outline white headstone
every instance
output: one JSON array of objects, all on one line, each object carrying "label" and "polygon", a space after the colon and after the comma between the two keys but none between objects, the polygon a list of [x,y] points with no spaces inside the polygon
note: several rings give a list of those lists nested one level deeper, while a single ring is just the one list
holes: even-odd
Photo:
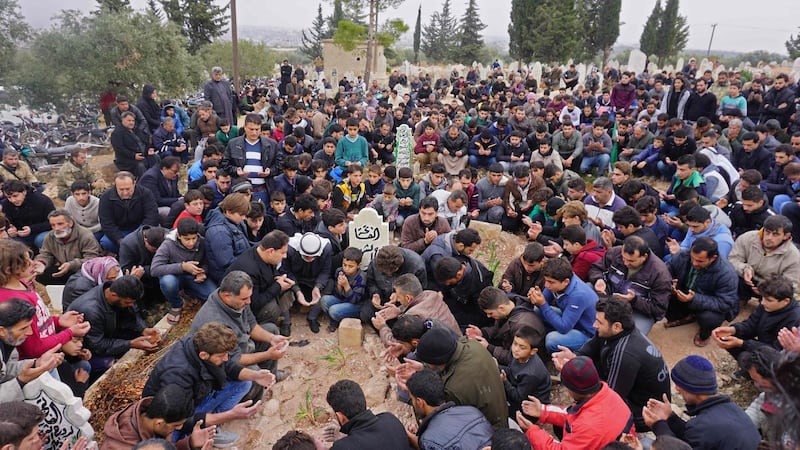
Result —
[{"label": "white headstone", "polygon": [[519,69],[519,64],[517,61],[513,61],[515,62],[510,63],[508,67],[508,71],[515,72]]},{"label": "white headstone", "polygon": [[389,244],[390,235],[389,226],[373,208],[364,208],[357,214],[349,225],[349,241],[351,246],[362,250],[363,254],[361,265],[362,269],[366,269],[372,259],[380,248]]},{"label": "white headstone", "polygon": [[46,285],[46,291],[51,303],[51,308],[56,311],[63,311],[62,306],[62,299],[63,295],[64,287],[63,285]]},{"label": "white headstone", "polygon": [[698,68],[698,74],[697,76],[699,79],[706,70],[711,70],[713,67],[713,63],[708,60],[707,58],[703,58]]},{"label": "white headstone", "polygon": [[685,64],[683,56],[678,58],[675,68],[676,68],[676,71],[682,71]]},{"label": "white headstone", "polygon": [[396,135],[395,148],[394,154],[396,159],[395,163],[396,167],[411,167],[412,163],[413,136],[411,128],[408,125],[404,124],[398,127]]},{"label": "white headstone", "polygon": [[630,52],[629,59],[627,65],[627,69],[636,73],[637,75],[643,72],[644,69],[647,62],[647,55],[638,49],[634,49]]},{"label": "white headstone", "polygon": [[542,65],[540,62],[536,61],[531,67],[531,74],[532,72],[534,79],[538,81],[537,82],[541,80],[542,72]]},{"label": "white headstone", "polygon": [[620,64],[616,59],[612,59],[609,63],[609,65],[615,69],[619,70],[620,66]]},{"label": "white headstone", "polygon": [[792,71],[800,71],[800,57],[795,59],[792,65]]},{"label": "white headstone", "polygon": [[586,64],[582,63],[581,63],[576,66],[576,68],[578,75],[579,85],[583,85],[586,76],[587,70]]},{"label": "white headstone", "polygon": [[88,422],[91,412],[84,407],[80,398],[74,396],[70,388],[66,384],[54,379],[49,373],[45,373],[34,380],[26,384],[23,388],[24,401],[41,409],[44,415],[44,419],[39,425],[40,431],[51,439],[44,445],[44,450],[59,450],[65,441],[72,441],[80,437],[86,437],[90,442],[94,436],[94,431]]}]

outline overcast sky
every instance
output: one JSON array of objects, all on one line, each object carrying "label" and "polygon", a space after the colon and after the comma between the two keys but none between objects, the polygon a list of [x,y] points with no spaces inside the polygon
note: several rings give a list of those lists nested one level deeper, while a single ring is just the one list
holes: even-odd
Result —
[{"label": "overcast sky", "polygon": [[[758,2],[741,0],[684,0],[681,4],[681,14],[687,16],[690,27],[689,49],[706,49],[711,35],[711,24],[718,23],[711,50],[751,51],[764,50],[786,54],[784,43],[791,34],[797,34],[798,26],[796,18],[797,0],[767,0]],[[310,0],[301,0],[288,3],[282,0],[237,0],[240,25],[260,25],[300,29],[308,27],[316,12],[318,1]],[[655,4],[655,0],[622,0],[621,32],[618,44],[637,46],[644,22]],[[51,16],[61,9],[80,9],[86,11],[95,8],[96,2],[92,0],[19,0],[28,22],[37,27],[46,26]],[[511,0],[477,0],[482,19],[487,24],[486,35],[507,36]],[[381,19],[389,17],[400,17],[413,28],[419,1],[407,0],[399,10],[387,11]],[[427,23],[430,13],[441,8],[442,0],[426,0],[423,7],[423,24]],[[454,13],[460,16],[465,8],[466,0],[453,0]],[[133,7],[144,8],[145,0],[132,0]],[[323,1],[323,11],[326,16],[332,8],[327,1]],[[216,0],[223,5],[228,0]]]}]

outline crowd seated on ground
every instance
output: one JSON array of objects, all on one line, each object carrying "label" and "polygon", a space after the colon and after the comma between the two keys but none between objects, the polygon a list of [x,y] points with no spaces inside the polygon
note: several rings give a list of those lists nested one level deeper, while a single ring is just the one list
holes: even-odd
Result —
[{"label": "crowd seated on ground", "polygon": [[[0,250],[0,402],[20,402],[21,387],[48,372],[80,395],[130,349],[161,351],[160,334],[144,323],[141,311],[164,303],[167,323],[179,324],[188,301],[202,302],[189,332],[165,352],[148,379],[141,399],[108,419],[102,449],[129,448],[152,437],[165,438],[182,449],[233,445],[239,437],[227,424],[258,414],[265,391],[293,374],[277,366],[289,350],[293,314],[302,311],[311,335],[330,336],[347,318],[379,333],[400,400],[412,406],[418,420],[406,427],[392,413],[372,413],[357,382],[342,379],[330,387],[326,399],[340,428],[324,435],[331,448],[689,448],[753,449],[757,446],[800,441],[797,424],[800,308],[800,154],[800,84],[787,74],[698,73],[694,61],[676,73],[620,73],[609,66],[601,87],[595,68],[581,81],[574,69],[548,68],[541,84],[525,71],[506,71],[496,62],[483,80],[475,67],[433,80],[430,74],[391,74],[388,84],[343,79],[333,92],[284,60],[278,81],[249,82],[238,96],[217,66],[203,87],[206,100],[190,118],[168,101],[158,105],[156,88],[147,84],[136,107],[120,95],[110,116],[118,125],[111,138],[117,171],[108,184],[89,167],[85,151],[75,151],[56,179],[57,200],[37,189],[43,181],[10,149],[3,151]],[[698,353],[711,344],[726,350],[740,364],[734,380],[751,380],[761,392],[746,412],[719,392],[717,369]],[[497,274],[477,259],[477,249],[490,246],[470,224],[481,220],[530,242]],[[0,407],[0,448],[27,448],[21,442],[35,439],[41,411],[13,403]],[[368,206],[388,224],[392,239],[366,263],[366,249],[351,246],[349,224]],[[657,328],[684,327],[694,323],[693,338],[677,340],[684,357],[670,369],[649,335]],[[34,285],[65,285],[62,315],[52,315]],[[277,440],[274,448],[325,448],[320,440],[295,430]],[[559,375],[572,406],[555,407],[549,368]],[[412,129],[406,156],[393,152],[402,124]],[[686,422],[672,412],[674,395],[681,396],[691,418]]]}]

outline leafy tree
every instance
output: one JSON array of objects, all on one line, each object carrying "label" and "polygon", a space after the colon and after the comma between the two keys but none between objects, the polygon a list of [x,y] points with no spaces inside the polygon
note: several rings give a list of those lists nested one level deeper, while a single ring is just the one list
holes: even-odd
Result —
[{"label": "leafy tree", "polygon": [[800,56],[800,33],[795,37],[794,35],[790,35],[790,39],[785,42],[786,49],[789,54],[790,59],[794,59]]},{"label": "leafy tree", "polygon": [[684,49],[688,41],[689,31],[686,17],[678,15],[679,9],[679,0],[667,0],[664,9],[659,25],[658,31],[656,51],[655,53],[658,58],[658,65],[662,66],[667,58],[675,56]]},{"label": "leafy tree", "polygon": [[98,13],[104,13],[108,12],[115,13],[122,12],[127,10],[131,10],[130,4],[129,0],[97,0],[98,6]]},{"label": "leafy tree", "polygon": [[510,56],[522,62],[530,62],[534,52],[534,44],[530,36],[534,24],[536,8],[536,0],[512,0],[510,18],[510,23],[508,27],[509,38],[509,52]]},{"label": "leafy tree", "polygon": [[484,42],[481,33],[487,26],[480,20],[480,18],[476,0],[469,0],[466,11],[459,21],[458,50],[454,58],[457,62],[468,65],[475,61],[480,60],[484,46]]},{"label": "leafy tree", "polygon": [[343,8],[342,4],[342,0],[334,0],[333,5],[334,7],[332,15],[327,18],[327,27],[324,36],[325,39],[329,39],[333,37],[338,27],[339,21],[345,20]]},{"label": "leafy tree", "polygon": [[512,0],[511,22],[509,26],[510,44],[510,54],[521,61],[528,62],[534,59],[545,61],[564,61],[575,55],[578,45],[578,38],[575,32],[578,27],[576,7],[574,2],[555,0]]},{"label": "leafy tree", "polygon": [[157,18],[158,18],[159,21],[163,19],[163,14],[161,10],[157,4],[156,0],[147,0],[147,12]]},{"label": "leafy tree", "polygon": [[168,20],[174,23],[181,29],[183,28],[183,22],[184,18],[181,4],[181,0],[159,0],[162,10],[166,16],[167,20]]},{"label": "leafy tree", "polygon": [[419,56],[421,40],[421,4],[418,9],[418,14],[416,20],[413,38],[413,46],[414,56],[413,60],[415,64],[419,64]]},{"label": "leafy tree", "polygon": [[619,18],[621,7],[621,0],[583,0],[579,18],[583,25],[583,58],[592,59],[598,52],[602,52],[602,67],[604,67],[609,57],[612,47],[619,36]]},{"label": "leafy tree", "polygon": [[367,27],[346,20],[342,20],[338,24],[335,34],[333,36],[333,42],[342,49],[349,52],[354,50],[367,39]]},{"label": "leafy tree", "polygon": [[663,11],[661,4],[661,0],[657,0],[655,5],[644,26],[639,45],[641,51],[648,55],[652,55],[656,54],[657,50],[658,31],[661,18]]},{"label": "leafy tree", "polygon": [[202,80],[201,71],[197,59],[189,55],[177,26],[171,23],[162,23],[149,14],[126,11],[118,13],[106,13],[87,17],[76,11],[64,11],[54,26],[37,34],[31,41],[29,48],[17,55],[8,79],[18,87],[31,105],[38,106],[51,102],[61,107],[72,96],[91,98],[106,88],[108,80],[119,80],[122,86],[121,92],[136,99],[141,93],[141,86],[145,83],[155,84],[163,96],[182,95],[187,90],[196,88]]},{"label": "leafy tree", "polygon": [[319,3],[317,15],[311,25],[307,35],[305,30],[302,31],[301,44],[300,51],[313,61],[317,57],[322,58],[322,41],[326,23],[322,13],[322,5]]},{"label": "leafy tree", "polygon": [[211,43],[214,39],[227,33],[229,16],[227,12],[229,5],[218,7],[213,0],[159,0],[168,20],[178,25],[183,35],[188,38],[187,50],[194,55],[204,45]]},{"label": "leafy tree", "polygon": [[[280,63],[284,58],[295,59],[288,57],[286,53],[272,50],[264,43],[247,40],[238,40],[240,75],[243,79],[254,78],[272,73],[276,64]],[[197,53],[203,67],[221,66],[227,68],[232,68],[232,43],[228,41],[216,41],[204,47]]]},{"label": "leafy tree", "polygon": [[448,62],[454,59],[458,43],[458,27],[457,20],[453,15],[450,8],[450,0],[445,0],[441,12],[437,11],[432,14],[429,24],[423,27],[421,48],[429,60],[435,62]]},{"label": "leafy tree", "polygon": [[6,68],[0,72],[0,80],[2,80],[8,68],[12,66],[12,61],[17,48],[22,43],[28,40],[31,35],[31,30],[21,13],[19,5],[16,0],[0,0],[0,67]]},{"label": "leafy tree", "polygon": [[392,19],[384,22],[376,35],[376,40],[378,44],[384,47],[384,55],[387,59],[395,57],[396,51],[392,48],[393,44],[399,40],[401,36],[409,30],[409,26],[401,19]]}]

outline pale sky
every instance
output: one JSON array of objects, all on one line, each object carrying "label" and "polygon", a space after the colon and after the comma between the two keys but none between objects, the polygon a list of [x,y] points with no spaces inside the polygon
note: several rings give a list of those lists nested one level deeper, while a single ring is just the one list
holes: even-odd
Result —
[{"label": "pale sky", "polygon": [[[763,50],[786,54],[784,43],[791,34],[798,34],[798,24],[796,18],[797,0],[767,0],[759,2],[740,0],[684,0],[681,4],[681,14],[687,16],[690,27],[690,36],[687,48],[706,50],[711,34],[711,24],[718,23],[711,50],[746,51]],[[291,2],[291,6],[283,0],[237,0],[240,25],[259,25],[300,29],[307,28],[315,15],[318,1],[302,0]],[[50,17],[61,9],[80,9],[86,11],[96,8],[95,0],[18,0],[28,22],[37,27],[46,26]],[[621,32],[618,44],[637,46],[644,22],[655,4],[655,0],[622,0]],[[511,0],[477,0],[482,19],[488,25],[484,35],[507,37]],[[406,0],[400,9],[387,11],[380,19],[400,17],[413,29],[420,0]],[[423,7],[423,24],[427,23],[429,15],[434,11],[441,9],[442,0],[426,0]],[[465,8],[466,0],[453,0],[452,5],[456,15],[460,16]],[[135,8],[144,8],[146,0],[131,0]],[[326,16],[332,9],[328,2],[323,1],[323,11]],[[228,0],[215,0],[220,4],[225,4]]]}]

